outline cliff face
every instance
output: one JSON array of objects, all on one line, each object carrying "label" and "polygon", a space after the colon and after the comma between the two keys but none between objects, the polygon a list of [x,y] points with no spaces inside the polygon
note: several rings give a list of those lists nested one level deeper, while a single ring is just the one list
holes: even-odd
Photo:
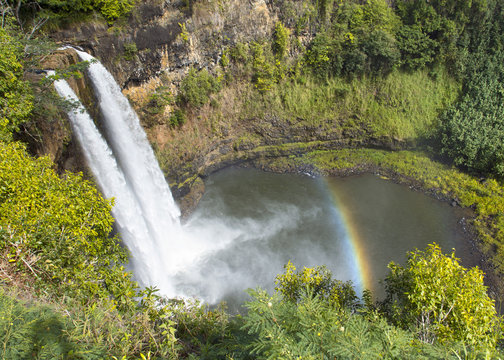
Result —
[{"label": "cliff face", "polygon": [[[61,45],[79,46],[99,59],[111,72],[137,109],[152,142],[159,149],[175,137],[193,136],[198,127],[190,125],[180,131],[180,136],[166,124],[170,111],[169,106],[153,124],[151,114],[142,112],[142,107],[154,89],[161,84],[170,88],[175,93],[180,82],[190,67],[205,68],[213,72],[218,65],[223,50],[227,45],[239,42],[248,42],[265,38],[271,35],[275,19],[264,0],[246,1],[232,0],[221,2],[202,2],[189,7],[177,2],[144,1],[131,15],[126,24],[111,26],[102,21],[90,21],[59,30],[50,36]],[[60,170],[82,171],[86,168],[78,147],[72,137],[70,128],[63,114],[59,114],[60,118],[57,122],[46,119],[37,119],[33,125],[41,137],[36,141],[25,136],[34,154],[50,156]],[[177,162],[168,170],[172,183],[175,179],[174,193],[180,197],[187,194],[190,188],[197,188],[184,202],[188,208],[202,194],[202,182],[195,176],[199,166],[188,172],[181,170],[181,161]],[[99,118],[92,93],[84,78],[69,81],[72,87],[95,118]],[[43,69],[61,69],[79,61],[72,49],[57,52],[42,64]],[[211,136],[205,147],[196,146],[197,151],[201,151],[198,164],[204,165],[204,152],[214,145],[215,139]],[[193,178],[182,186],[178,185],[189,177]]]},{"label": "cliff face", "polygon": [[[50,93],[45,89],[47,85],[43,85],[43,79],[47,74],[43,72],[30,72],[25,75],[28,80],[37,85],[33,87],[34,92],[40,92],[37,98],[39,102],[36,106],[32,119],[23,125],[20,131],[15,136],[27,144],[29,151],[33,154],[39,156],[47,156],[55,163],[57,172],[62,173],[66,170],[74,172],[82,171],[86,172],[85,162],[78,146],[74,140],[70,125],[64,112],[56,105],[62,100],[54,94]],[[43,60],[40,64],[40,70],[51,70],[64,69],[78,62],[78,56],[72,49],[58,50]],[[69,84],[86,105],[94,102],[92,92],[86,84],[84,76],[67,79]]]},{"label": "cliff face", "polygon": [[[249,44],[271,38],[278,18],[278,9],[274,3],[263,0],[199,1],[189,6],[179,2],[150,0],[137,7],[126,24],[109,27],[106,23],[97,21],[75,24],[51,35],[57,42],[81,47],[95,56],[109,69],[137,111],[174,193],[186,214],[196,203],[204,191],[203,178],[222,167],[247,161],[263,167],[263,159],[280,156],[291,156],[311,150],[355,146],[370,146],[396,148],[404,146],[404,142],[387,138],[371,138],[366,128],[347,132],[337,125],[342,119],[323,119],[314,124],[301,118],[283,118],[275,113],[247,111],[247,102],[255,91],[249,81],[235,80],[201,108],[188,110],[184,126],[174,127],[169,123],[173,112],[173,103],[168,101],[152,110],[153,94],[161,93],[173,100],[177,94],[181,82],[191,68],[204,69],[218,77],[223,76],[220,62],[224,53],[237,44]],[[73,170],[83,166],[73,141],[69,141],[66,134],[66,147],[49,146],[37,152],[48,152],[64,168]],[[82,79],[71,84],[93,114],[94,100]],[[71,52],[65,51],[54,56],[47,67],[62,67],[77,60]],[[305,34],[299,38],[300,43],[309,42],[312,34]],[[259,100],[255,106],[262,107]],[[63,143],[55,138],[55,143]]]},{"label": "cliff face", "polygon": [[124,88],[129,88],[139,86],[156,77],[168,74],[176,81],[187,72],[189,66],[213,70],[217,65],[223,50],[227,45],[239,42],[248,42],[265,38],[270,36],[276,19],[275,15],[263,0],[240,1],[236,0],[198,2],[189,8],[180,2],[148,0],[141,3],[131,15],[127,23],[110,27],[103,21],[76,24],[52,34],[52,38],[58,42],[80,46],[98,58],[113,74],[117,82]]}]

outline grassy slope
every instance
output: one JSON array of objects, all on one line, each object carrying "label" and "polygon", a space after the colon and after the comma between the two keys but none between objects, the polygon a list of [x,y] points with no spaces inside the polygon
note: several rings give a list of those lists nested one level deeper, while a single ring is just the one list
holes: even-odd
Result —
[{"label": "grassy slope", "polygon": [[282,82],[265,94],[251,94],[251,98],[245,105],[241,118],[261,118],[267,115],[274,115],[285,121],[301,119],[302,125],[331,127],[341,127],[345,129],[367,129],[373,136],[390,136],[402,139],[410,139],[424,136],[435,126],[440,111],[455,101],[460,90],[459,84],[447,75],[444,70],[434,73],[424,70],[419,70],[412,72],[395,71],[385,78],[367,78],[348,80],[341,78],[332,78],[322,82],[308,75],[300,80]]}]

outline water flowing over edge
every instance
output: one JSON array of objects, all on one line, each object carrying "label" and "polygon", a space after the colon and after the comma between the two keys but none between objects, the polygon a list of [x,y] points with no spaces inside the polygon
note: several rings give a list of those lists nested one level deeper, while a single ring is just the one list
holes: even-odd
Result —
[{"label": "water flowing over edge", "polygon": [[[246,282],[250,288],[257,286],[254,275],[235,271],[225,264],[213,276],[200,266],[212,261],[212,257],[233,244],[250,241],[262,241],[266,238],[273,237],[293,220],[285,217],[285,209],[279,209],[267,223],[257,223],[236,219],[193,219],[183,226],[179,222],[180,213],[136,114],[109,72],[89,54],[75,49],[81,59],[91,62],[88,72],[102,115],[102,124],[105,131],[102,135],[75,94],[64,80],[55,81],[55,87],[61,96],[79,104],[78,108],[68,114],[75,134],[82,148],[89,166],[95,177],[99,187],[106,198],[115,197],[113,212],[117,228],[124,243],[131,252],[130,261],[135,278],[143,287],[152,286],[159,288],[161,294],[169,297],[182,296],[198,296],[211,303],[218,302],[231,286],[242,286]],[[349,276],[355,281],[359,277]]]},{"label": "water flowing over edge", "polygon": [[149,227],[145,220],[142,209],[127,179],[103,136],[99,132],[92,119],[86,111],[75,94],[66,81],[57,79],[54,84],[59,95],[78,104],[78,108],[68,113],[74,133],[82,147],[83,153],[103,195],[107,198],[115,198],[115,203],[112,212],[116,222],[116,226],[121,235],[122,240],[129,250],[131,266],[135,269],[135,277],[142,286],[158,285],[166,295],[174,295],[174,289],[167,281],[167,277],[163,275],[164,259],[158,256],[159,252],[154,245]]}]

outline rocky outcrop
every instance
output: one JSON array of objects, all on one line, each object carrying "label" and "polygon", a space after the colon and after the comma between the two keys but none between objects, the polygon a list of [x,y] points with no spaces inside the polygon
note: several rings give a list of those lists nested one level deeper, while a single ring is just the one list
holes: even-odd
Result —
[{"label": "rocky outcrop", "polygon": [[[225,50],[239,43],[248,43],[270,38],[278,17],[274,2],[259,0],[198,1],[188,7],[183,2],[148,0],[137,7],[126,24],[110,26],[104,21],[95,21],[72,25],[53,34],[52,38],[62,45],[70,44],[81,47],[99,59],[115,77],[136,108],[176,197],[185,213],[192,209],[204,192],[203,178],[224,167],[247,162],[261,168],[268,158],[299,155],[311,150],[363,146],[397,149],[407,145],[403,140],[386,138],[372,138],[366,128],[345,130],[332,118],[312,124],[301,118],[287,119],[269,113],[260,118],[252,117],[240,122],[233,122],[227,119],[235,119],[247,95],[243,88],[227,89],[220,94],[219,105],[222,109],[216,112],[208,104],[194,113],[187,114],[188,122],[182,127],[175,129],[169,125],[171,106],[166,104],[153,115],[148,109],[151,95],[161,88],[172,96],[176,94],[178,86],[190,67],[205,68],[211,73],[218,73],[219,62]],[[37,152],[49,152],[62,168],[74,170],[83,165],[73,141],[68,136],[63,140],[56,137],[62,146],[50,145]],[[99,116],[92,94],[85,84],[85,78],[71,81],[72,86],[97,120]],[[48,68],[63,67],[78,61],[71,49],[55,53],[44,65]],[[310,34],[303,34],[308,42]]]},{"label": "rocky outcrop", "polygon": [[[73,138],[71,128],[66,115],[57,105],[62,100],[55,94],[46,90],[48,84],[43,82],[46,75],[46,70],[65,70],[79,61],[76,53],[71,48],[57,51],[42,60],[39,66],[40,71],[30,72],[25,75],[26,79],[35,84],[34,91],[39,92],[39,103],[30,122],[24,124],[15,137],[26,143],[30,152],[38,156],[47,156],[55,163],[57,172],[62,173],[67,170],[75,172],[82,171],[86,172],[85,162],[80,150]],[[85,103],[90,104],[94,102],[92,92],[87,86],[83,75],[75,76],[67,80],[73,89]]]},{"label": "rocky outcrop", "polygon": [[128,24],[110,26],[103,20],[71,25],[52,34],[52,38],[59,43],[82,47],[100,60],[114,76],[120,85],[125,88],[139,85],[154,77],[167,74],[176,80],[186,73],[189,66],[213,70],[218,63],[224,49],[231,44],[262,39],[267,37],[271,34],[276,17],[272,13],[264,0],[254,0],[248,1],[230,0],[221,2],[213,1],[203,1],[195,3],[189,8],[179,1],[163,1],[147,0],[137,7],[128,20]]}]

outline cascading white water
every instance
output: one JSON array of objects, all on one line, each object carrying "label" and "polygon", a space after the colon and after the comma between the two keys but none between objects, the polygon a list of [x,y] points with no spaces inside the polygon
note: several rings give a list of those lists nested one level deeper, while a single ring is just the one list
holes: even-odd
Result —
[{"label": "cascading white water", "polygon": [[108,140],[103,137],[73,91],[64,80],[55,81],[55,87],[61,96],[79,104],[79,108],[68,113],[74,131],[90,167],[103,194],[107,198],[115,197],[113,213],[121,238],[132,254],[130,260],[135,277],[142,286],[156,286],[161,294],[170,297],[190,295],[195,296],[200,295],[192,291],[188,295],[177,284],[179,278],[187,276],[187,273],[201,257],[223,248],[243,232],[217,224],[207,224],[193,228],[190,223],[183,229],[180,223],[180,212],[173,198],[137,116],[110,73],[89,54],[76,50],[82,60],[91,61],[88,71],[103,117],[103,124],[108,135]]},{"label": "cascading white water", "polygon": [[[189,221],[182,226],[179,220],[179,212],[137,117],[111,75],[98,63],[92,63],[88,69],[103,116],[103,126],[108,134],[109,142],[102,136],[82,106],[68,114],[76,137],[104,196],[116,198],[113,212],[122,240],[131,252],[130,262],[136,279],[144,286],[156,286],[164,296],[196,296],[211,304],[224,299],[245,299],[237,294],[248,287],[263,286],[272,290],[272,281],[287,261],[292,260],[296,266],[327,264],[338,279],[353,280],[360,293],[363,283],[352,249],[345,245],[345,239],[350,237],[342,217],[334,215],[340,211],[332,203],[326,192],[307,191],[312,184],[299,183],[284,193],[283,186],[274,186],[268,181],[256,187],[257,181],[248,175],[240,180],[233,179],[212,195],[211,179],[206,185],[209,202],[204,199]],[[78,103],[78,99],[65,81],[55,81],[55,87],[61,96]],[[251,197],[245,200],[235,199],[237,193],[246,192],[252,188]],[[82,60],[94,60],[88,54],[78,51]],[[374,242],[375,233],[381,233],[381,224],[378,231],[373,230],[370,239]],[[223,174],[219,181],[232,175]],[[366,209],[369,196],[365,195]],[[374,223],[368,219],[365,224]],[[392,219],[391,224],[399,223]]]},{"label": "cascading white water", "polygon": [[[59,80],[54,83],[57,92],[64,98],[69,99],[78,104],[78,108],[68,113],[74,133],[82,147],[89,166],[94,175],[105,198],[115,198],[115,205],[113,209],[113,215],[116,220],[116,225],[123,241],[131,253],[131,264],[135,270],[135,276],[140,283],[145,286],[155,284],[163,289],[164,293],[168,294],[173,291],[167,277],[163,275],[164,259],[158,255],[160,250],[155,248],[156,244],[150,241],[153,236],[150,228],[143,215],[144,211],[138,202],[138,198],[135,194],[123,173],[107,143],[98,130],[90,116],[85,110],[76,95],[65,80]],[[179,219],[175,218],[173,223],[177,224]],[[171,212],[176,214],[176,210]]]},{"label": "cascading white water", "polygon": [[[157,286],[165,296],[177,296],[171,284],[170,275],[178,271],[181,261],[184,257],[185,242],[179,219],[180,213],[136,114],[123,94],[110,73],[89,54],[76,50],[82,60],[92,61],[88,70],[103,117],[103,123],[108,135],[108,142],[102,137],[89,115],[82,108],[69,114],[75,132],[83,149],[89,165],[105,197],[116,197],[116,203],[113,213],[122,238],[132,255],[132,264],[136,278],[142,286]],[[65,81],[57,81],[55,85],[60,95],[78,101],[77,97]]]},{"label": "cascading white water", "polygon": [[[282,239],[285,232],[299,232],[297,226],[308,218],[318,217],[321,208],[317,205],[307,209],[300,209],[294,205],[264,201],[266,217],[237,218],[232,215],[219,216],[220,210],[214,204],[210,213],[203,216],[196,214],[183,227],[180,222],[180,211],[176,205],[138,118],[112,76],[103,66],[86,53],[76,50],[82,60],[92,61],[88,71],[101,112],[105,138],[100,133],[80,103],[79,109],[68,114],[78,141],[100,188],[106,198],[116,198],[113,214],[122,239],[131,252],[130,262],[135,277],[142,286],[156,286],[161,294],[169,297],[182,296],[197,296],[210,303],[216,303],[233,291],[268,283],[282,270],[282,266],[294,253],[281,248],[280,255],[271,249],[275,247],[273,239]],[[62,96],[78,103],[78,99],[65,81],[55,81],[55,87]],[[308,252],[297,256],[306,263],[311,263],[311,258],[323,259],[322,252],[310,245],[310,251],[301,247],[301,252]],[[243,257],[237,256],[242,246],[246,249]],[[306,240],[317,235],[317,231],[306,235]],[[336,225],[334,233],[339,232]]]},{"label": "cascading white water", "polygon": [[[100,62],[92,62],[88,70],[103,117],[103,123],[107,132],[110,146],[125,176],[127,182],[137,200],[149,229],[149,233],[157,251],[166,255],[171,251],[178,252],[177,246],[180,241],[166,241],[171,237],[182,237],[179,220],[180,212],[173,199],[170,190],[136,114],[112,76]],[[85,61],[95,60],[92,56],[84,52],[76,50],[80,58]]]},{"label": "cascading white water", "polygon": [[[290,206],[270,206],[270,210],[275,209],[273,216],[268,217],[267,221],[248,219],[240,220],[232,218],[217,219],[213,217],[206,219],[195,217],[182,227],[179,220],[180,214],[137,116],[111,75],[100,63],[93,61],[88,70],[103,117],[103,125],[108,136],[108,141],[100,134],[93,121],[81,105],[69,114],[74,131],[98,184],[106,198],[116,198],[113,214],[122,239],[131,252],[130,262],[136,278],[142,286],[157,286],[162,294],[169,297],[180,296],[198,296],[211,303],[219,301],[230,288],[255,287],[256,273],[247,273],[247,269],[232,269],[224,263],[219,262],[218,273],[205,273],[205,264],[233,244],[256,242],[262,243],[293,226],[298,218],[297,212],[292,213]],[[55,81],[56,88],[62,97],[78,102],[78,98],[64,80]],[[271,266],[258,254],[254,254],[252,261],[264,268]],[[77,51],[81,59],[90,61],[95,59],[83,51]],[[281,266],[274,271],[281,271]]]}]

